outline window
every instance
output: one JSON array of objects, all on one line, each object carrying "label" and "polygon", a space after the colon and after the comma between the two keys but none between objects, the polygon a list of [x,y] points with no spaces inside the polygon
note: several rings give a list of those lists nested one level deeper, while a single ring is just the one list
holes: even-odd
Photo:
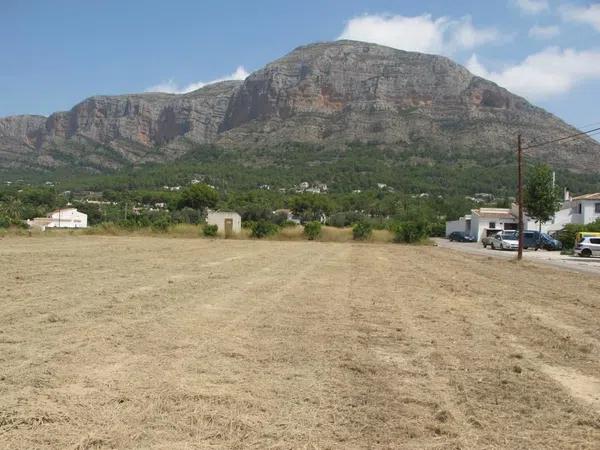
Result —
[{"label": "window", "polygon": [[578,214],[582,214],[582,205],[580,202],[578,205]]},{"label": "window", "polygon": [[[489,222],[489,228],[491,229],[495,229],[496,227],[496,223],[494,222]],[[600,205],[599,203],[598,205]]]},{"label": "window", "polygon": [[595,203],[595,213],[600,214],[600,203]]},{"label": "window", "polygon": [[596,245],[600,244],[600,238],[591,238],[590,241],[591,244],[598,244]]}]

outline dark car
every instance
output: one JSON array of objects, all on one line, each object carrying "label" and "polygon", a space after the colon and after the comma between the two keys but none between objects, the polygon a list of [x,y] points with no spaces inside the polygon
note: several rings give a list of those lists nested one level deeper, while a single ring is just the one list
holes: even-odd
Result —
[{"label": "dark car", "polygon": [[525,230],[523,233],[523,240],[524,238],[523,245],[524,249],[534,248],[537,251],[541,246],[541,233],[537,231],[533,231]]},{"label": "dark car", "polygon": [[542,233],[541,236],[540,248],[551,251],[558,250],[562,250],[563,246],[562,242],[545,233]]},{"label": "dark car", "polygon": [[526,249],[531,248],[536,250],[540,249],[551,250],[558,250],[562,249],[562,243],[549,235],[545,233],[541,233],[538,231],[533,231],[525,230],[524,233],[524,248]]},{"label": "dark car", "polygon": [[449,241],[464,242],[475,242],[475,237],[464,232],[459,231],[455,231],[451,233],[448,236]]}]

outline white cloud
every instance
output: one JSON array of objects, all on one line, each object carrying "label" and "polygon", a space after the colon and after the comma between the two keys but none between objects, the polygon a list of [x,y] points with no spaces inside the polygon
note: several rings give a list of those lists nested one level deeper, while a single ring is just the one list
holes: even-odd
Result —
[{"label": "white cloud", "polygon": [[349,39],[375,43],[404,50],[440,54],[451,54],[460,50],[471,49],[489,43],[503,40],[496,28],[475,28],[469,16],[456,20],[445,17],[434,19],[429,13],[419,16],[409,17],[397,15],[367,15],[356,17],[348,21],[344,29],[338,39]]},{"label": "white cloud", "polygon": [[586,7],[584,6],[567,5],[561,8],[561,12],[563,19],[567,21],[587,24],[593,26],[596,30],[600,32],[600,2],[595,4],[592,4]]},{"label": "white cloud", "polygon": [[177,83],[172,79],[147,88],[145,92],[162,92],[167,93],[182,94],[194,91],[210,84],[228,80],[243,80],[249,76],[249,72],[242,66],[238,66],[236,70],[231,74],[211,81],[205,82],[201,81],[189,84],[183,87],[179,87]]},{"label": "white cloud", "polygon": [[560,33],[560,28],[557,26],[533,26],[529,31],[529,36],[538,39],[542,40],[546,39],[550,39],[559,35]]},{"label": "white cloud", "polygon": [[577,84],[590,80],[600,80],[600,51],[578,51],[571,49],[561,49],[557,47],[550,47],[538,53],[529,56],[520,63],[503,69],[499,71],[489,71],[481,64],[476,55],[472,55],[466,65],[469,70],[475,74],[493,81],[509,90],[533,100],[543,99],[569,92]]},{"label": "white cloud", "polygon": [[549,9],[549,5],[548,0],[514,0],[516,4],[524,13],[531,14],[538,14],[545,11]]}]

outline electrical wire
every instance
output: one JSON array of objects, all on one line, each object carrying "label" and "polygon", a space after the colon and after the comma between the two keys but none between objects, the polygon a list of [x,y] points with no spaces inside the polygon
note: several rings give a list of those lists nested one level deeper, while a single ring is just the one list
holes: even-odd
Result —
[{"label": "electrical wire", "polygon": [[[600,131],[600,127],[594,129],[582,132],[548,141],[543,142],[535,144],[532,144],[522,148],[522,150],[526,150],[546,145],[571,139],[585,135],[589,135],[587,136],[598,134],[594,132]],[[589,134],[593,133],[595,134]]]}]

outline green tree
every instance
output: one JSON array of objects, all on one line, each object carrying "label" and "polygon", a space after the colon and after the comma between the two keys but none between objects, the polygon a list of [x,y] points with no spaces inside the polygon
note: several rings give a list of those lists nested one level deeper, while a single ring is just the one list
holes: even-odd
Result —
[{"label": "green tree", "polygon": [[318,238],[321,234],[322,226],[320,222],[316,221],[312,221],[307,223],[304,225],[304,229],[303,231],[305,236],[307,236],[308,240],[314,240]]},{"label": "green tree", "polygon": [[251,228],[251,236],[257,238],[263,238],[274,234],[280,229],[276,225],[271,222],[264,220],[260,220],[260,221],[252,223]]},{"label": "green tree", "polygon": [[294,214],[300,216],[303,222],[307,222],[316,220],[320,220],[322,215],[327,215],[332,211],[333,205],[330,199],[326,196],[318,194],[311,194],[305,193],[292,198],[290,202],[290,206]]},{"label": "green tree", "polygon": [[364,221],[356,223],[353,227],[352,231],[354,240],[366,240],[370,238],[372,234],[372,227],[369,222]]},{"label": "green tree", "polygon": [[209,237],[213,237],[217,236],[218,230],[218,225],[212,224],[207,224],[203,226],[202,231],[204,236]]},{"label": "green tree", "polygon": [[541,164],[533,167],[527,181],[524,191],[523,205],[529,217],[539,223],[540,231],[542,223],[549,221],[560,207],[561,199],[560,192],[553,184],[553,176],[551,168],[545,164]]},{"label": "green tree", "polygon": [[4,215],[14,222],[21,220],[23,215],[23,203],[18,199],[14,197],[9,197],[1,206]]},{"label": "green tree", "polygon": [[179,203],[179,208],[189,207],[190,208],[202,210],[215,207],[219,199],[217,191],[205,184],[195,184],[188,187],[182,191]]}]

